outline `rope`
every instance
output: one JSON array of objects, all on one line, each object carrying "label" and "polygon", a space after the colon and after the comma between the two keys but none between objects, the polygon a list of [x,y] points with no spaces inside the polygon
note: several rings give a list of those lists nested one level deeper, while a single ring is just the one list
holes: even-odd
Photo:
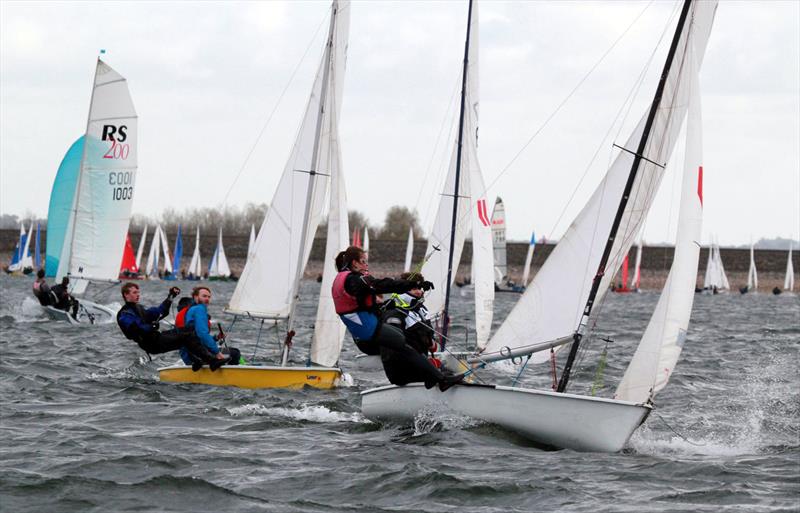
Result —
[{"label": "rope", "polygon": [[307,47],[293,71],[288,81],[267,118],[251,148],[247,154],[241,166],[223,199],[222,204],[223,209],[227,203],[229,196],[248,163],[260,140],[263,134],[281,103],[281,101],[291,85],[296,74],[316,39],[319,32],[324,23],[327,19],[328,15],[326,10],[326,15],[319,24]]},{"label": "rope", "polygon": [[708,444],[696,443],[689,440],[689,439],[679,432],[668,423],[667,423],[665,419],[657,413],[654,412],[655,414],[673,433],[686,442],[692,445],[700,447],[701,446],[705,446]]}]

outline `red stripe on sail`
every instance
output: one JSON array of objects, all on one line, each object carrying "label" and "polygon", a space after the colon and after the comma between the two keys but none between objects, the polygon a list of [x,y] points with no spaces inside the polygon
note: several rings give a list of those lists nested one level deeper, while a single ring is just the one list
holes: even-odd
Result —
[{"label": "red stripe on sail", "polygon": [[698,174],[698,183],[697,190],[698,194],[701,204],[702,207],[703,203],[703,167],[699,165]]},{"label": "red stripe on sail", "polygon": [[479,218],[481,222],[484,226],[490,226],[486,209],[486,203],[485,199],[480,199],[482,200],[478,200],[477,205]]}]

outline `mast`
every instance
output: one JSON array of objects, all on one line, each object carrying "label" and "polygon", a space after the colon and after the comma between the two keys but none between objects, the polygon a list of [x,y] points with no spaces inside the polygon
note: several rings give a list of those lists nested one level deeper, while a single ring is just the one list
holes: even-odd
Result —
[{"label": "mast", "polygon": [[[331,64],[331,59],[338,3],[334,0],[332,10],[328,38],[325,51],[325,64],[320,95],[320,104],[315,131],[314,143],[310,169],[307,171],[309,175],[305,208],[303,219],[296,271],[289,311],[289,318],[287,332],[287,343],[291,340],[291,336],[295,322],[294,312],[298,298],[299,283],[304,270],[303,261],[304,249],[307,236],[307,226],[311,203],[314,191],[322,125],[326,108],[325,102],[328,89],[328,80]],[[281,362],[282,367],[287,365],[290,343],[284,344]]]},{"label": "mast", "polygon": [[[87,118],[86,127],[84,134],[83,148],[75,190],[70,215],[70,221],[68,221],[68,230],[70,231],[68,251],[69,251],[64,275],[69,275],[72,264],[72,248],[74,243],[76,230],[75,229],[75,219],[77,215],[77,205],[80,193],[84,171],[84,166],[88,145],[88,140],[95,91],[97,87],[97,78],[99,66],[101,59],[97,57],[95,73]],[[63,261],[63,248],[61,258]]]},{"label": "mast", "polygon": [[592,285],[579,325],[573,337],[573,342],[557,388],[557,392],[564,392],[570,379],[570,375],[583,335],[583,330],[586,326],[607,265],[626,206],[637,175],[655,118],[658,109],[660,105],[666,83],[691,5],[692,0],[685,0],[676,29],[645,124],[641,139],[635,153],[630,172],[602,255]]},{"label": "mast", "polygon": [[448,316],[453,266],[453,262],[456,226],[458,213],[458,204],[463,138],[463,133],[465,113],[466,90],[469,56],[469,46],[471,27],[471,21],[473,0],[469,0],[468,19],[463,64],[458,137],[456,163],[453,198],[453,210],[451,227],[447,277],[446,281],[445,302],[443,313],[443,322],[441,344],[442,351],[444,349],[447,339],[449,324],[449,314]]}]

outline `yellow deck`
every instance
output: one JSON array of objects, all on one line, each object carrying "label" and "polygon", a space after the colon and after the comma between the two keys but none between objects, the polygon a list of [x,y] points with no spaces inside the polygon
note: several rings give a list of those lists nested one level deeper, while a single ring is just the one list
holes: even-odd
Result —
[{"label": "yellow deck", "polygon": [[162,382],[185,383],[192,383],[219,386],[231,386],[250,389],[273,388],[300,388],[307,386],[323,389],[329,389],[337,385],[342,370],[337,368],[323,367],[301,367],[255,366],[246,365],[238,366],[224,366],[213,372],[206,366],[195,372],[188,366],[180,366],[159,368],[159,377]]}]

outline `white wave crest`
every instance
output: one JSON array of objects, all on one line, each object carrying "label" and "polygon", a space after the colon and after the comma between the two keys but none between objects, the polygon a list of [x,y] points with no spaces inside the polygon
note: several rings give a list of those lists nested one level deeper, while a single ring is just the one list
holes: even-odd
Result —
[{"label": "white wave crest", "polygon": [[278,407],[267,407],[260,404],[249,404],[225,409],[233,416],[249,416],[253,415],[286,417],[295,420],[320,423],[341,422],[366,423],[371,423],[358,412],[351,413],[331,411],[330,409],[324,406],[316,406],[303,404],[297,409]]}]

